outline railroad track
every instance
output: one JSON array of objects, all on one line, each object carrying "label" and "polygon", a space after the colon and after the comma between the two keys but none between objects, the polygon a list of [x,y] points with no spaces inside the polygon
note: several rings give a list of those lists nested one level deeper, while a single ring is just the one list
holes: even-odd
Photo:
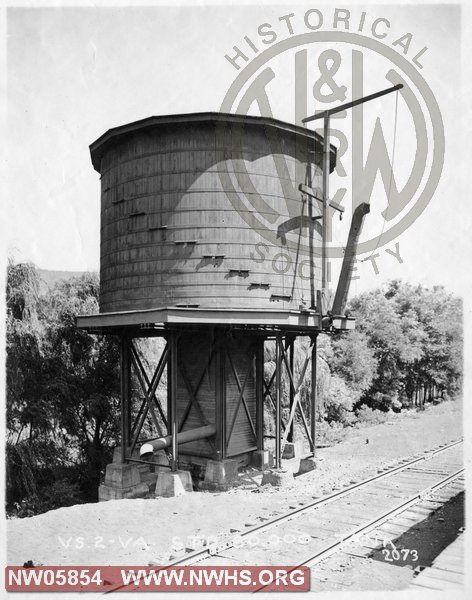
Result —
[{"label": "railroad track", "polygon": [[[215,564],[215,557],[220,564],[272,565],[289,564],[296,568],[303,566],[313,567],[341,550],[346,550],[358,538],[379,530],[383,533],[384,543],[395,539],[402,529],[395,528],[395,519],[422,505],[422,519],[446,501],[464,489],[464,469],[462,465],[462,447],[461,440],[426,454],[421,460],[415,459],[362,482],[307,507],[303,507],[258,527],[257,544],[237,548],[230,541],[231,549],[213,549],[214,555],[196,560],[201,564]],[[308,542],[289,545],[283,541],[298,536]],[[412,524],[403,526],[404,533]],[[265,591],[263,586],[253,591]],[[430,505],[425,511],[425,503]]]},{"label": "railroad track", "polygon": [[[391,468],[382,469],[375,475],[337,491],[235,535],[228,536],[211,545],[192,551],[163,565],[150,560],[149,565],[161,568],[196,564],[221,565],[291,565],[294,569],[300,566],[314,566],[340,550],[345,548],[359,536],[377,529],[412,508],[418,503],[427,503],[434,508],[440,505],[433,496],[448,486],[463,486],[462,439],[439,446],[411,459],[404,459]],[[265,588],[257,588],[255,593]],[[115,591],[122,586],[109,591]]]},{"label": "railroad track", "polygon": [[[218,543],[191,551],[169,563],[165,566],[188,565],[205,562],[214,564],[225,559],[231,563],[257,565],[286,564],[290,555],[290,565],[298,560],[297,566],[315,564],[336,551],[357,535],[370,531],[398,513],[406,510],[428,494],[461,476],[463,472],[461,456],[462,438],[425,452],[422,456],[402,460],[394,467],[381,470],[378,474],[283,514],[271,520],[222,539]],[[366,519],[365,507],[371,508],[373,519]],[[289,548],[285,540],[294,538],[301,543],[291,542]],[[151,561],[149,566],[163,566]],[[277,551],[277,539],[281,542]]]}]

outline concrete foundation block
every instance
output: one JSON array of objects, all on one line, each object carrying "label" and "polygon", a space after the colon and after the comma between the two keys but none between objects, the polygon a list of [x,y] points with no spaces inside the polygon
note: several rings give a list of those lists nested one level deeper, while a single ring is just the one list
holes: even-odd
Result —
[{"label": "concrete foundation block", "polygon": [[272,467],[272,453],[268,450],[259,450],[253,452],[251,456],[251,465],[259,469],[266,469]]},{"label": "concrete foundation block", "polygon": [[123,497],[123,490],[116,488],[114,488],[103,484],[99,486],[98,493],[98,498],[100,502],[111,500],[122,499]]},{"label": "concrete foundation block", "polygon": [[301,442],[286,442],[282,455],[282,459],[291,459],[301,455],[303,450]]},{"label": "concrete foundation block", "polygon": [[164,471],[168,472],[166,465],[169,465],[169,460],[164,450],[159,450],[152,455],[148,460],[152,463],[156,463],[154,467],[155,471]]},{"label": "concrete foundation block", "polygon": [[269,484],[276,487],[286,487],[294,483],[293,473],[291,471],[287,471],[280,469],[264,471],[261,485],[265,485]]},{"label": "concrete foundation block", "polygon": [[149,472],[145,473],[141,473],[140,475],[141,479],[141,483],[146,483],[148,487],[150,492],[154,492],[158,475],[158,473],[154,472]]},{"label": "concrete foundation block", "polygon": [[129,490],[125,491],[124,498],[132,499],[133,498],[144,498],[149,492],[149,485],[144,482],[143,481]]},{"label": "concrete foundation block", "polygon": [[132,487],[141,483],[140,472],[136,465],[132,464],[123,464],[109,463],[106,468],[105,480],[104,482],[106,486],[122,489]]},{"label": "concrete foundation block", "polygon": [[315,469],[316,469],[317,465],[315,460],[312,456],[307,458],[303,458],[300,460],[300,464],[298,473],[301,474],[309,472]]},{"label": "concrete foundation block", "polygon": [[121,464],[121,446],[117,446],[114,448],[113,455],[113,463],[119,464],[120,462]]},{"label": "concrete foundation block", "polygon": [[193,491],[193,487],[191,475],[189,471],[178,470],[174,472],[164,471],[159,472],[155,488],[155,497],[170,497],[179,496]]},{"label": "concrete foundation block", "polygon": [[113,500],[139,498],[144,498],[149,492],[149,486],[143,482],[127,488],[120,488],[114,487],[104,484],[100,485],[98,492],[99,502]]},{"label": "concrete foundation block", "polygon": [[99,486],[99,501],[104,501],[116,499],[145,497],[149,492],[149,484],[144,480],[146,473],[135,464],[128,464],[112,463],[107,465],[104,484]]},{"label": "concrete foundation block", "polygon": [[236,460],[229,459],[220,461],[212,460],[208,460],[206,465],[204,481],[204,485],[228,486],[237,480],[238,476],[238,464]]}]

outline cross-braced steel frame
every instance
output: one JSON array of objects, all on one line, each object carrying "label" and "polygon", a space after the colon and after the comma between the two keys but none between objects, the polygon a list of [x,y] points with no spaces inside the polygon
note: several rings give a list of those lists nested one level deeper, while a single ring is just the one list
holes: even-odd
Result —
[{"label": "cross-braced steel frame", "polygon": [[[275,465],[280,469],[285,443],[293,441],[294,424],[296,415],[300,417],[313,457],[316,450],[316,406],[317,402],[316,377],[317,332],[310,332],[310,343],[304,353],[299,374],[295,375],[295,340],[300,333],[279,331],[274,334],[259,330],[248,348],[248,362],[243,373],[238,373],[231,350],[225,341],[224,328],[217,328],[202,373],[192,382],[179,356],[178,341],[184,331],[177,329],[147,331],[134,328],[123,328],[120,333],[121,363],[121,462],[141,462],[155,465],[159,463],[135,458],[133,452],[144,443],[160,438],[166,438],[169,444],[165,449],[169,463],[160,465],[175,471],[179,466],[179,435],[182,431],[192,407],[199,417],[202,426],[215,425],[216,435],[207,438],[215,459],[227,459],[229,443],[238,414],[242,410],[254,437],[254,450],[264,450],[264,401],[268,398],[275,413]],[[215,396],[215,423],[209,423],[199,401],[199,393],[202,383],[212,364],[215,368],[217,382]],[[152,372],[148,373],[134,340],[148,336],[165,338],[165,345]],[[275,367],[270,377],[266,379],[264,375],[264,344],[268,339],[275,340]],[[311,392],[308,416],[301,402],[301,388],[311,361]],[[249,409],[246,388],[251,368],[255,375],[256,410],[255,420]],[[228,409],[225,388],[225,371],[235,382],[238,397]],[[288,419],[282,419],[283,380],[285,372],[288,383],[289,410]],[[134,375],[143,396],[133,413],[132,373]],[[156,392],[167,371],[167,391],[166,406],[162,405]],[[179,382],[184,385],[188,395],[186,406],[177,407],[177,391]],[[153,434],[143,438],[146,423]]]},{"label": "cross-braced steel frame", "polygon": [[[275,466],[280,469],[283,452],[286,444],[293,441],[295,414],[299,413],[312,455],[315,456],[316,448],[317,373],[316,365],[317,349],[317,333],[310,335],[310,343],[303,358],[302,367],[297,378],[295,375],[294,362],[296,335],[285,335],[281,333],[275,337],[275,344],[276,354],[274,371],[268,380],[263,379],[264,391],[264,398],[269,398],[275,414]],[[311,363],[311,388],[308,420],[301,402],[301,390],[310,361]],[[289,415],[286,423],[282,416],[283,378],[284,370],[288,376],[289,390]],[[271,389],[275,380],[275,399]]]}]

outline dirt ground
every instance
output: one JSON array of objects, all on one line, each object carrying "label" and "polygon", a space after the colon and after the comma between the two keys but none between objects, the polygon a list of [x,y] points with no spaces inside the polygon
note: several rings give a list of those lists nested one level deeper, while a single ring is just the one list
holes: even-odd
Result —
[{"label": "dirt ground", "polygon": [[[260,486],[261,474],[254,470],[241,475],[241,486],[227,492],[197,492],[174,498],[120,500],[63,508],[30,518],[7,521],[7,559],[9,565],[20,565],[29,560],[38,565],[146,565],[151,561],[165,562],[175,555],[178,547],[191,547],[196,536],[211,541],[214,535],[227,535],[255,525],[342,486],[362,479],[377,472],[378,468],[460,437],[462,433],[462,419],[461,406],[453,402],[447,402],[418,413],[413,411],[392,417],[391,421],[378,425],[352,430],[343,442],[331,447],[317,450],[317,469],[296,479],[287,487]],[[285,461],[287,468],[296,470],[298,461]]]}]

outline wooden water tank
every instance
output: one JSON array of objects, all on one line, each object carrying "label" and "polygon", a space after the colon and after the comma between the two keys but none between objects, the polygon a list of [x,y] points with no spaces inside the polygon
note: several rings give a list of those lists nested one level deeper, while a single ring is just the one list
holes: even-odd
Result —
[{"label": "wooden water tank", "polygon": [[[271,119],[212,113],[151,118],[110,130],[90,146],[94,168],[101,174],[101,219],[100,312],[130,311],[175,306],[197,306],[203,308],[299,308],[301,300],[309,300],[310,289],[308,261],[298,237],[306,230],[306,211],[297,185],[313,181],[321,159],[322,141],[309,130]],[[313,234],[318,244],[320,233],[315,229]],[[320,270],[315,268],[315,278],[319,280]],[[302,214],[305,229],[300,229]]]}]

